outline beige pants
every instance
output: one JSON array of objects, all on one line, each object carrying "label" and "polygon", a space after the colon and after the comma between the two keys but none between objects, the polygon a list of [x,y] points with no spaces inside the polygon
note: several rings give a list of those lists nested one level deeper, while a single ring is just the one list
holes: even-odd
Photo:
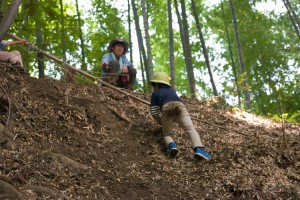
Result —
[{"label": "beige pants", "polygon": [[162,130],[164,138],[165,144],[168,146],[169,143],[174,141],[172,137],[173,133],[172,131],[173,125],[174,122],[178,122],[180,126],[182,126],[186,133],[188,133],[190,141],[191,141],[193,148],[198,147],[203,147],[200,137],[193,125],[192,121],[188,112],[185,106],[182,102],[177,101],[173,101],[168,103],[163,106],[161,120],[162,118]]},{"label": "beige pants", "polygon": [[4,51],[0,51],[0,60],[4,61],[8,61],[13,64],[17,62],[19,62],[22,68],[23,67],[24,67],[21,55],[19,51],[15,50],[15,51],[8,52]]}]

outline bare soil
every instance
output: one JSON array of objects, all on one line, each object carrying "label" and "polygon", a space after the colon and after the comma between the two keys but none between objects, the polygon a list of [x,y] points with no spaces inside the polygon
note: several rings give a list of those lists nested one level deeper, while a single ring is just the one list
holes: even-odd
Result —
[{"label": "bare soil", "polygon": [[30,77],[13,70],[8,63],[0,63],[0,199],[145,199],[300,199],[300,125],[277,122],[237,110],[229,106],[222,100],[214,99],[203,101],[195,100],[182,97],[192,117],[196,128],[206,148],[213,156],[212,161],[197,161],[193,159],[193,152],[187,136],[179,126],[174,126],[174,132],[180,153],[178,159],[167,158],[161,134],[161,128],[150,116],[149,105],[136,99],[149,101],[151,95],[128,91],[128,95],[107,87],[101,87],[95,84],[74,84],[48,78],[40,79]]}]

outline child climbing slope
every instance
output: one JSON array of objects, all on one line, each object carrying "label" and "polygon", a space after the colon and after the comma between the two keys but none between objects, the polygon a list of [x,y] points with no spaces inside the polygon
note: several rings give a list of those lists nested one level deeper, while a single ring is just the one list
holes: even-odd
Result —
[{"label": "child climbing slope", "polygon": [[194,153],[194,158],[199,160],[204,159],[209,160],[213,157],[205,150],[199,135],[194,127],[189,114],[185,106],[174,90],[172,90],[169,81],[169,77],[167,73],[163,72],[159,72],[154,75],[154,79],[150,81],[154,91],[151,96],[150,111],[152,116],[158,123],[162,125],[163,138],[169,152],[169,155],[172,159],[178,155],[179,151],[175,142],[173,139],[173,134],[172,130],[174,122],[178,122],[189,136],[190,141],[191,140]]}]

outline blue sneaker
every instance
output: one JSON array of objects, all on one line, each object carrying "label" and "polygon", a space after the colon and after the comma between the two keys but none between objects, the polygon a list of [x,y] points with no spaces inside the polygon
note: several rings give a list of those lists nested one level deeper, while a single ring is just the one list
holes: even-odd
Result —
[{"label": "blue sneaker", "polygon": [[169,142],[169,157],[174,158],[178,155],[179,151],[177,148],[177,146],[175,142],[171,142],[170,144]]},{"label": "blue sneaker", "polygon": [[213,157],[202,147],[197,147],[193,150],[195,151],[194,158],[198,160],[203,160],[201,159],[209,160]]}]

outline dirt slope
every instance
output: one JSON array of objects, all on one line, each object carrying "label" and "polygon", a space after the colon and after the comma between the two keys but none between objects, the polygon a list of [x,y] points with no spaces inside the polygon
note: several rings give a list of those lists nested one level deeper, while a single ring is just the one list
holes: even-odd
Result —
[{"label": "dirt slope", "polygon": [[[230,107],[226,107],[219,101],[200,101],[183,98],[206,147],[214,158],[208,162],[194,160],[189,141],[181,128],[175,127],[174,131],[181,155],[176,159],[166,158],[160,128],[150,116],[147,105],[111,89],[94,85],[67,85],[62,81],[47,79],[38,79],[23,75],[11,69],[8,64],[0,63],[0,199],[300,199],[300,125],[281,124],[239,111],[233,112]],[[133,93],[136,97],[148,101],[151,96]]]}]

